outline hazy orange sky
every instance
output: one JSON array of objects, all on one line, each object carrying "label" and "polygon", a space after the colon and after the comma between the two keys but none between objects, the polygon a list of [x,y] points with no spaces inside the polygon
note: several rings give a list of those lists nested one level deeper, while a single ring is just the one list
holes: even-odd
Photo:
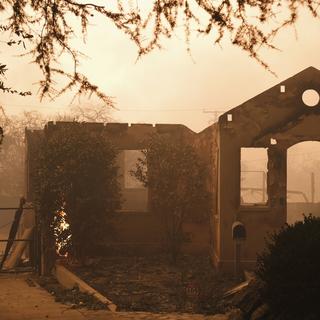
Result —
[{"label": "hazy orange sky", "polygon": [[[111,113],[115,121],[134,123],[182,123],[196,131],[200,131],[209,125],[214,115],[206,111],[221,110],[228,110],[309,66],[313,66],[320,69],[320,21],[302,10],[295,29],[291,28],[283,30],[274,42],[282,51],[264,50],[260,54],[278,76],[278,78],[268,72],[241,50],[231,45],[225,40],[221,47],[213,45],[213,38],[205,37],[193,37],[191,44],[193,59],[188,55],[183,37],[177,36],[170,40],[164,42],[164,50],[153,52],[136,62],[137,52],[135,45],[111,25],[107,25],[98,18],[95,25],[90,28],[86,45],[81,45],[78,39],[75,43],[90,57],[83,60],[82,70],[108,94],[114,97],[119,110]],[[9,83],[22,90],[31,90],[34,94],[30,97],[20,97],[0,93],[0,102],[8,113],[16,113],[23,110],[36,110],[47,113],[67,111],[71,96],[67,95],[52,102],[47,100],[40,102],[37,96],[37,87],[34,83],[38,80],[39,75],[37,67],[20,58],[12,57],[18,51],[2,47],[1,61],[7,64],[9,68],[7,79]]]}]

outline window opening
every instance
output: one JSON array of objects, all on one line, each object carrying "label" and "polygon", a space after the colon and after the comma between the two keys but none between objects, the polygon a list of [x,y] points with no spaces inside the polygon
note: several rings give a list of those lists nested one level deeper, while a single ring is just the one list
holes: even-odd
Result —
[{"label": "window opening", "polygon": [[268,200],[267,187],[267,171],[268,159],[267,148],[241,148],[241,165],[240,188],[240,205],[266,205]]},{"label": "window opening", "polygon": [[316,90],[310,89],[306,90],[305,90],[302,95],[302,100],[305,105],[309,107],[314,107],[319,104],[320,99],[319,94]]},{"label": "window opening", "polygon": [[316,141],[306,141],[294,145],[288,149],[287,154],[287,222],[291,224],[297,221],[303,220],[303,214],[307,215],[310,213],[316,216],[320,216],[320,190],[318,187],[320,184],[320,176],[319,172],[320,166],[320,142]]}]

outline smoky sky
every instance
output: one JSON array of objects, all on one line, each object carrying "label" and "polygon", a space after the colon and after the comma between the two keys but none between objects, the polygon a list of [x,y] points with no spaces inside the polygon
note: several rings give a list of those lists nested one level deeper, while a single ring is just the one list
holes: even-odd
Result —
[{"label": "smoky sky", "polygon": [[[114,97],[118,109],[112,112],[113,121],[136,123],[182,123],[196,131],[202,130],[212,122],[214,110],[228,110],[309,66],[320,68],[319,54],[320,50],[319,36],[320,32],[320,21],[302,10],[295,28],[286,28],[275,38],[274,43],[280,50],[271,50],[263,49],[259,53],[277,75],[277,77],[268,72],[244,52],[233,46],[225,39],[220,46],[214,45],[214,38],[193,36],[191,42],[191,57],[187,52],[183,37],[178,33],[170,40],[164,41],[162,50],[155,51],[137,61],[137,49],[131,41],[111,25],[98,18],[89,29],[86,45],[79,39],[74,40],[73,44],[89,57],[82,60],[81,71],[109,95]],[[31,58],[16,57],[23,49],[8,48],[2,44],[1,49],[1,62],[6,63],[9,69],[7,76],[7,82],[21,90],[32,90],[33,96],[24,98],[0,93],[0,101],[8,113],[16,113],[25,110],[35,109],[44,113],[67,112],[72,95],[68,94],[52,102],[48,100],[39,101],[36,84],[40,75],[36,66],[30,63]],[[70,67],[70,60],[61,60],[66,68]]]}]

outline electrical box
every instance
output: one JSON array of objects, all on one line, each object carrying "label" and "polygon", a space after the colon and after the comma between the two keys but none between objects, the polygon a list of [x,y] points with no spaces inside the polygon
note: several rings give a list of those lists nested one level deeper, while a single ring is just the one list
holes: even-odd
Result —
[{"label": "electrical box", "polygon": [[246,230],[244,224],[239,221],[237,221],[233,223],[232,228],[232,236],[233,240],[245,240],[246,238]]}]

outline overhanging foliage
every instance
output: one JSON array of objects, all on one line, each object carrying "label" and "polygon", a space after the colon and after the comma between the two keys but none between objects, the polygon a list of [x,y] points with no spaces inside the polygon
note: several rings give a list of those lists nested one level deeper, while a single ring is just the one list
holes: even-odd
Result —
[{"label": "overhanging foliage", "polygon": [[[319,0],[269,0],[265,1],[251,0],[220,0],[216,1],[202,0],[159,0],[138,2],[116,0],[102,2],[97,0],[88,2],[73,0],[38,0],[34,1],[18,0],[3,0],[0,4],[0,10],[3,20],[0,30],[3,45],[11,46],[23,46],[42,72],[43,78],[40,82],[40,96],[54,98],[72,89],[76,94],[93,94],[97,96],[108,106],[113,106],[113,99],[104,93],[83,74],[79,70],[80,62],[82,55],[72,44],[72,39],[78,35],[75,30],[79,29],[85,40],[88,25],[95,22],[96,16],[102,16],[106,22],[113,24],[116,28],[128,35],[129,39],[137,45],[139,57],[157,48],[161,48],[164,39],[173,37],[182,26],[188,49],[192,33],[209,36],[212,43],[220,43],[223,38],[228,38],[232,44],[244,50],[253,58],[267,68],[267,64],[259,55],[259,51],[262,47],[273,48],[273,39],[282,28],[295,24],[301,9],[305,8],[315,17],[319,16]],[[3,81],[3,75],[7,67],[5,61],[0,62],[0,90],[19,93],[23,95],[30,92],[19,92],[14,88],[8,88]],[[62,55],[68,56],[73,62],[73,66],[69,71],[58,63]],[[67,82],[61,88],[57,84],[61,77]]]}]

